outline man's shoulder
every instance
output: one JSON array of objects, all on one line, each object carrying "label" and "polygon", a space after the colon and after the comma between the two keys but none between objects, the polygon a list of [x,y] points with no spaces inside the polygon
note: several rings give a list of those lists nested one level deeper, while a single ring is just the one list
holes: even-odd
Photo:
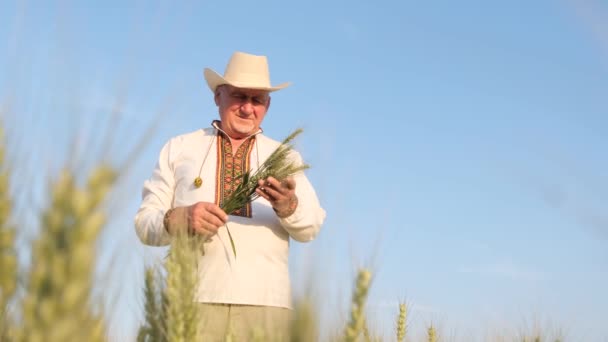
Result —
[{"label": "man's shoulder", "polygon": [[168,143],[175,144],[187,144],[195,142],[199,142],[207,138],[214,136],[214,128],[201,128],[203,129],[198,129],[194,131],[184,133],[174,136],[169,139]]},{"label": "man's shoulder", "polygon": [[281,143],[278,141],[267,136],[262,133],[261,133],[256,136],[256,139],[259,141],[260,145],[266,146],[270,148],[274,148],[278,147]]}]

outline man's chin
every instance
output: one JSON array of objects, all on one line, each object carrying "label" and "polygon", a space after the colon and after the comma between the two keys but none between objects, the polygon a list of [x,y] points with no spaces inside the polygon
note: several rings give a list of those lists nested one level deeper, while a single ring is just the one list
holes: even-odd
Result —
[{"label": "man's chin", "polygon": [[235,133],[239,134],[240,135],[248,136],[254,133],[255,126],[251,125],[253,126],[247,126],[235,127],[234,129]]}]

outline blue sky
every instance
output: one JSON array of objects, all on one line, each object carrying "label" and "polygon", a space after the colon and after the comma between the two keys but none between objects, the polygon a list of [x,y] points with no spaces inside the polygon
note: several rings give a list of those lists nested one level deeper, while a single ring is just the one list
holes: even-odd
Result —
[{"label": "blue sky", "polygon": [[[109,159],[121,163],[130,158],[125,154],[152,124],[156,129],[131,168],[114,205],[116,211],[101,244],[106,275],[99,291],[110,298],[115,309],[111,321],[116,340],[132,335],[141,316],[142,268],[163,254],[161,249],[141,246],[134,233],[131,220],[137,209],[141,184],[150,174],[159,150],[169,137],[208,125],[217,113],[201,73],[206,66],[222,72],[231,53],[236,50],[269,56],[273,84],[292,80],[293,86],[275,94],[263,128],[268,135],[279,140],[297,126],[306,129],[297,145],[313,168],[308,173],[329,216],[319,238],[310,244],[293,244],[292,271],[296,292],[300,293],[312,282],[327,318],[344,315],[356,266],[371,266],[376,271],[369,304],[377,331],[390,332],[399,299],[413,305],[411,326],[414,332],[433,322],[445,336],[482,336],[497,331],[521,331],[535,326],[560,327],[571,340],[605,341],[608,335],[605,319],[608,315],[608,179],[605,172],[608,166],[608,5],[599,1],[488,1],[431,2],[396,1],[356,2],[315,0],[290,4],[282,1],[238,2],[90,2],[4,2],[0,7],[0,104],[12,104],[5,119],[10,140],[19,142],[17,158],[28,176],[60,167],[65,160],[86,159],[103,154],[102,135],[110,133]],[[110,126],[112,108],[119,108],[116,126]]]}]

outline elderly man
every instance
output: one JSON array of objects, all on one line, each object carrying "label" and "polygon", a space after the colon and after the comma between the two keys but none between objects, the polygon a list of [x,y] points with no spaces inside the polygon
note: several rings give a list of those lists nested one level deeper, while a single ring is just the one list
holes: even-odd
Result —
[{"label": "elderly man", "polygon": [[[313,187],[302,172],[281,182],[271,177],[259,183],[257,191],[261,198],[231,213],[226,213],[219,207],[234,190],[244,171],[257,169],[280,143],[263,135],[260,126],[270,106],[270,93],[288,86],[287,82],[277,86],[271,86],[266,57],[237,52],[232,55],[223,76],[210,69],[205,69],[204,75],[219,110],[219,120],[212,121],[212,127],[171,138],[161,150],[159,159],[151,178],[144,183],[142,204],[135,217],[136,232],[144,244],[157,246],[170,244],[173,235],[184,229],[191,233],[209,237],[199,261],[198,272],[200,279],[196,300],[201,303],[202,341],[223,340],[228,333],[240,340],[248,339],[252,330],[260,330],[279,339],[287,335],[291,305],[291,293],[288,268],[289,238],[305,243],[315,238],[325,218],[325,212],[321,207]],[[233,255],[228,234],[225,225],[227,221],[238,252],[238,258]],[[301,160],[296,152],[294,158]]]}]

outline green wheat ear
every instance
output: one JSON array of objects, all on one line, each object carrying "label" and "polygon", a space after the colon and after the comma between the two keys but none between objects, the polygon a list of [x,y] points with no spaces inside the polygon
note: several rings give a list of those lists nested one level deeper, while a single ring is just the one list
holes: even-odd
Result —
[{"label": "green wheat ear", "polygon": [[166,328],[165,303],[161,285],[160,284],[158,275],[154,268],[150,267],[145,270],[144,294],[145,302],[144,308],[145,314],[145,322],[139,329],[137,338],[137,342],[167,342],[166,335]]},{"label": "green wheat ear", "polygon": [[350,321],[346,327],[344,334],[345,341],[350,342],[356,341],[364,329],[365,319],[365,311],[364,309],[367,296],[371,283],[371,272],[365,269],[361,269],[358,273],[356,281],[356,285],[352,296],[351,313]]},{"label": "green wheat ear", "polygon": [[427,330],[428,342],[437,342],[437,335],[436,330],[432,324],[431,325]]},{"label": "green wheat ear", "polygon": [[186,232],[181,232],[173,238],[170,249],[171,249],[165,264],[167,274],[166,279],[166,286],[164,290],[164,294],[166,298],[166,315],[167,341],[197,341],[199,318],[199,309],[198,304],[195,299],[196,290],[198,285],[198,272],[196,272],[198,259],[200,254],[202,239],[190,239]]},{"label": "green wheat ear", "polygon": [[399,312],[397,318],[396,331],[397,329],[397,341],[399,342],[403,342],[405,338],[406,334],[407,324],[406,326],[407,316],[407,307],[405,303],[400,303],[399,306]]},{"label": "green wheat ear", "polygon": [[15,229],[10,223],[11,218],[12,206],[9,183],[9,172],[4,160],[5,152],[5,141],[2,126],[0,123],[0,271],[0,341],[9,340],[9,337],[12,323],[7,314],[7,310],[8,304],[15,293],[17,286],[17,257],[15,247]]},{"label": "green wheat ear", "polygon": [[[281,143],[262,164],[253,173],[249,170],[242,175],[242,182],[237,186],[235,190],[220,206],[227,214],[231,214],[236,210],[253,201],[259,197],[255,191],[258,185],[258,181],[267,178],[271,176],[279,180],[282,180],[310,167],[306,164],[298,164],[289,158],[293,148],[291,142],[304,131],[301,129],[297,129],[281,142]],[[226,223],[226,227],[234,257],[237,257],[236,246],[228,225]]]},{"label": "green wheat ear", "polygon": [[71,341],[77,339],[92,341],[105,341],[105,324],[98,310],[93,310],[91,296],[96,253],[96,241],[107,218],[101,208],[117,177],[115,170],[108,165],[100,165],[91,174],[85,187],[79,186],[73,172],[65,169],[51,187],[51,203],[42,216],[41,230],[37,239],[33,242],[32,265],[27,276],[26,292],[22,302],[23,314],[23,325],[20,334],[19,340],[28,340]]}]

